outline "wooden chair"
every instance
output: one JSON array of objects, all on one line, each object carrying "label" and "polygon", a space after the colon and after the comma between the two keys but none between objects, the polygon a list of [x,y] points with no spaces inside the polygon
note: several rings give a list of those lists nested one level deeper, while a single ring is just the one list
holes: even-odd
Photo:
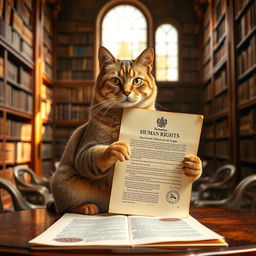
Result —
[{"label": "wooden chair", "polygon": [[[45,206],[43,205],[38,205],[32,204],[26,201],[20,192],[11,182],[6,179],[2,178],[0,178],[0,189],[2,189],[4,190],[11,196],[14,210],[17,211],[27,210],[32,209],[41,208],[45,208]],[[0,213],[6,212],[5,211],[3,205],[1,195],[0,197]]]},{"label": "wooden chair", "polygon": [[197,191],[193,191],[191,201],[192,206],[196,200],[211,199],[221,199],[223,198],[223,194],[225,195],[231,187],[232,183],[231,183],[234,176],[236,172],[236,168],[234,165],[230,164],[225,164],[227,165],[222,166],[216,170],[216,172],[211,176],[203,177],[197,181],[202,183],[198,186]]},{"label": "wooden chair", "polygon": [[[49,199],[49,190],[50,184],[48,180],[44,179],[39,179],[33,171],[33,170],[27,167],[21,167],[19,166],[14,168],[13,175],[14,173],[14,179],[17,187],[21,193],[26,199],[28,201],[31,203],[35,204],[46,205]],[[26,174],[30,177],[31,181],[31,183],[26,181],[25,178],[25,174]]]},{"label": "wooden chair", "polygon": [[222,207],[227,209],[240,210],[256,210],[256,174],[254,174],[249,176],[244,179],[239,183],[231,194],[227,198],[220,200],[199,200],[194,203],[194,206],[199,207]]}]

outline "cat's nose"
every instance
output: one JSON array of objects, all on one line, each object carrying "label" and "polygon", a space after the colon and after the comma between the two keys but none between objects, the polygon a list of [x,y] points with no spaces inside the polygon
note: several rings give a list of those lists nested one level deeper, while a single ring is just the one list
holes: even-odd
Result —
[{"label": "cat's nose", "polygon": [[123,94],[126,96],[130,96],[128,95],[132,92],[128,91],[123,91]]}]

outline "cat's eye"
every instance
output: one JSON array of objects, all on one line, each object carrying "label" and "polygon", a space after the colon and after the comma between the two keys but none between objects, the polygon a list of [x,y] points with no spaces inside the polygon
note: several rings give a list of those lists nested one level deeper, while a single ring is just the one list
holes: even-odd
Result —
[{"label": "cat's eye", "polygon": [[120,79],[116,77],[112,77],[110,80],[112,84],[117,86],[121,84],[121,83]]},{"label": "cat's eye", "polygon": [[142,78],[135,78],[132,83],[134,85],[132,86],[138,87],[142,84],[143,80]]}]

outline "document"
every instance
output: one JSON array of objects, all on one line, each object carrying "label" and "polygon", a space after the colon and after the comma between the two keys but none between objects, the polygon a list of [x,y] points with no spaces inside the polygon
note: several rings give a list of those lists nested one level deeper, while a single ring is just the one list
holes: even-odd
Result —
[{"label": "document", "polygon": [[228,246],[224,238],[206,227],[190,216],[184,219],[159,217],[127,216],[122,215],[106,216],[92,216],[67,213],[44,232],[29,242],[32,248],[41,249],[57,248],[62,249],[100,248],[114,248],[137,247],[169,247],[177,249],[196,248],[200,248],[205,247],[210,248],[218,246]]},{"label": "document", "polygon": [[182,165],[185,156],[193,155],[197,155],[203,119],[202,115],[176,113],[138,109],[125,109],[123,113],[120,131],[119,141],[127,142],[130,146],[131,150],[131,159],[123,162],[117,162],[115,167],[109,209],[109,213],[144,215],[151,216],[184,217],[188,217],[191,193],[192,183],[191,179],[183,174]]}]

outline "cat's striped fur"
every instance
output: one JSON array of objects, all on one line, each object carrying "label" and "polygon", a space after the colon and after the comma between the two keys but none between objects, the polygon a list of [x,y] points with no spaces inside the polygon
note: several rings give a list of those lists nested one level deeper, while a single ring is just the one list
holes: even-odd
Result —
[{"label": "cat's striped fur", "polygon": [[[135,60],[117,60],[105,47],[100,47],[99,54],[100,71],[95,86],[94,99],[90,121],[76,129],[66,145],[60,164],[52,179],[52,190],[56,206],[57,212],[74,212],[86,214],[94,214],[100,212],[106,212],[108,208],[113,172],[113,166],[116,161],[124,161],[130,158],[130,149],[127,143],[118,141],[122,109],[128,107],[134,107],[154,110],[157,92],[157,89],[154,78],[151,73],[153,63],[154,55],[152,48],[148,48],[142,52],[140,56]],[[194,178],[200,176],[201,172],[201,161],[197,156],[192,156],[184,162],[184,172]]]}]

